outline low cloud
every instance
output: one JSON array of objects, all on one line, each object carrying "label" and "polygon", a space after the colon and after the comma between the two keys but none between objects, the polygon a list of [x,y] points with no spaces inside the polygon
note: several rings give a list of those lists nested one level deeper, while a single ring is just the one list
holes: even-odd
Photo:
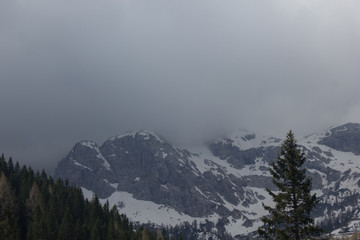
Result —
[{"label": "low cloud", "polygon": [[197,141],[237,127],[245,128],[282,137],[291,127],[297,135],[305,135],[340,122],[359,121],[360,96],[357,92],[360,86],[358,65],[360,58],[360,18],[356,11],[360,6],[359,1],[349,1],[338,3],[334,1],[232,1],[124,1],[54,1],[36,0],[30,2],[16,0],[0,2],[0,107],[1,111],[0,126],[2,152],[36,168],[53,169],[56,164],[71,148],[74,143],[83,139],[92,139],[100,144],[110,136],[132,129],[153,129],[174,140],[179,139],[184,142]]}]

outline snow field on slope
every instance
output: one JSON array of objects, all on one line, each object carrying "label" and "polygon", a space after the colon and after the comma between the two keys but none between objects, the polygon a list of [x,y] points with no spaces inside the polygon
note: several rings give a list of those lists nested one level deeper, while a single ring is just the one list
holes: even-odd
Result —
[{"label": "snow field on slope", "polygon": [[[255,166],[246,166],[242,169],[237,169],[233,167],[226,161],[214,156],[206,146],[199,146],[196,148],[188,149],[192,154],[189,160],[195,163],[197,169],[202,173],[209,171],[213,172],[214,175],[222,175],[218,170],[219,168],[227,174],[232,174],[237,177],[242,177],[258,175],[261,176],[270,176],[269,173],[259,170],[260,166],[268,167],[268,165],[263,162],[261,158],[257,158],[255,161]],[[243,206],[241,201],[238,205],[234,205],[225,200],[223,196],[219,195],[223,202],[225,207],[231,211],[236,209],[242,212],[247,219],[251,220],[255,220],[253,226],[247,228],[243,226],[246,219],[242,218],[239,219],[229,218],[229,224],[225,225],[226,230],[234,236],[238,234],[246,234],[256,230],[262,223],[258,219],[268,213],[262,208],[262,202],[267,205],[272,205],[272,200],[268,193],[264,189],[252,187],[246,187],[245,190],[250,191],[258,195],[264,196],[265,200],[257,200],[257,204],[253,204],[248,207]],[[204,160],[208,160],[215,164],[207,164]],[[198,190],[201,194],[205,195],[204,193]]]},{"label": "snow field on slope", "polygon": [[235,219],[232,217],[229,218],[230,223],[225,226],[226,230],[234,236],[238,234],[247,234],[251,232],[256,231],[258,227],[262,226],[262,222],[258,219],[262,216],[266,215],[268,212],[264,210],[262,204],[273,206],[272,200],[268,193],[264,189],[252,187],[246,188],[250,190],[255,193],[256,193],[265,197],[265,200],[258,200],[256,204],[253,204],[248,207],[243,206],[240,202],[237,206],[228,202],[223,198],[221,199],[225,202],[225,206],[230,210],[236,209],[240,211],[250,220],[256,220],[253,222],[253,226],[247,228],[243,226],[246,219],[240,218],[242,219]]},{"label": "snow field on slope", "polygon": [[241,169],[237,169],[232,166],[226,160],[222,160],[212,154],[210,150],[205,146],[199,146],[195,148],[188,149],[191,154],[189,160],[195,163],[197,169],[203,174],[204,172],[211,171],[216,175],[220,174],[214,167],[209,165],[204,161],[206,160],[210,161],[220,167],[224,172],[228,174],[232,174],[237,177],[240,177],[252,175],[266,175],[269,173],[264,173],[264,171],[258,170],[260,166],[268,167],[268,165],[266,164],[259,158],[255,160],[256,164],[255,167],[248,165]]},{"label": "snow field on slope", "polygon": [[[160,226],[163,225],[169,225],[174,226],[181,223],[186,222],[192,223],[195,219],[199,223],[205,222],[205,219],[213,221],[215,224],[220,217],[216,214],[210,216],[205,218],[196,218],[179,212],[172,208],[164,205],[153,203],[153,202],[135,199],[132,194],[125,192],[119,191],[115,191],[111,196],[105,199],[99,199],[100,203],[105,204],[107,200],[110,206],[117,206],[119,213],[124,213],[132,221],[142,223],[148,223],[150,222]],[[82,187],[83,194],[86,199],[90,200],[94,197],[94,193]]]},{"label": "snow field on slope", "polygon": [[[332,161],[328,164],[325,165],[331,168],[344,172],[350,169],[350,170],[358,172],[360,172],[360,156],[356,156],[356,155],[350,152],[344,152],[333,149],[325,145],[318,144],[317,142],[320,141],[325,134],[323,133],[321,134],[317,134],[309,136],[298,141],[298,144],[303,146],[310,150],[314,148],[314,147],[318,147],[322,151],[321,156],[323,157],[332,159]],[[330,152],[333,156],[331,157],[327,156],[324,152]]]},{"label": "snow field on slope", "polygon": [[[360,156],[357,156],[351,152],[344,152],[333,149],[324,145],[316,143],[322,139],[326,134],[322,133],[321,134],[317,134],[304,138],[299,141],[299,145],[306,147],[307,149],[311,149],[314,147],[318,147],[322,151],[321,155],[326,158],[330,158],[332,161],[328,164],[324,163],[325,168],[327,166],[333,169],[335,169],[343,173],[346,171],[351,170],[350,174],[355,172],[360,174]],[[352,176],[348,178],[341,182],[339,188],[342,189],[353,189],[358,188],[358,184],[359,178],[354,178],[356,177]],[[326,179],[322,176],[323,181],[326,181],[327,188],[335,187],[335,182],[329,184]],[[323,152],[330,152],[333,156],[329,157]],[[342,177],[347,177],[342,174],[341,178]]]},{"label": "snow field on slope", "polygon": [[[281,140],[280,143],[277,138],[266,136],[260,135],[254,132],[249,131],[244,129],[238,129],[238,130],[229,135],[228,139],[233,140],[232,144],[233,146],[238,148],[241,150],[247,150],[253,148],[274,146],[278,146],[281,144]],[[220,142],[226,143],[226,139],[224,139],[217,141]],[[246,136],[254,136],[254,138],[248,139],[247,140]]]},{"label": "snow field on slope", "polygon": [[[119,213],[124,213],[132,221],[146,224],[150,222],[160,226],[167,226],[165,225],[174,226],[186,222],[192,223],[195,219],[198,223],[198,224],[203,223],[207,220],[216,224],[220,218],[220,216],[216,214],[201,218],[197,218],[178,212],[174,209],[166,206],[148,201],[133,199],[133,195],[126,192],[116,191],[108,199],[100,199],[100,203],[105,204],[107,200],[110,206],[117,206]],[[230,223],[224,226],[227,231],[234,236],[240,234],[245,234],[256,230],[261,225],[260,221],[255,222],[253,227],[245,228],[243,225],[246,219],[243,218],[239,219],[234,219],[230,217]],[[241,206],[242,208],[260,215],[261,217],[265,213],[261,205],[261,201],[259,203],[248,208]],[[94,193],[82,187],[82,189],[85,199],[92,200]],[[226,207],[235,209],[236,207],[227,202],[226,203]],[[262,196],[264,193],[263,189],[254,189],[254,191],[258,191]],[[253,215],[254,220],[259,217],[254,215]],[[251,214],[248,218],[250,219]]]}]

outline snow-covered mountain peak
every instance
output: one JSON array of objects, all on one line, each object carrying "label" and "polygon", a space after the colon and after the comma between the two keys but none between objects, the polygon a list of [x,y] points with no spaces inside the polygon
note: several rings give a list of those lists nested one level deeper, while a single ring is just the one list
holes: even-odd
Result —
[{"label": "snow-covered mountain peak", "polygon": [[360,124],[356,123],[348,122],[347,123],[343,123],[334,125],[326,129],[316,133],[311,134],[303,138],[306,139],[314,141],[319,141],[324,138],[331,136],[332,133],[348,132],[353,131],[357,129],[360,130]]},{"label": "snow-covered mountain peak", "polygon": [[95,142],[88,140],[82,140],[84,141],[80,141],[78,144],[85,147],[92,149],[97,149],[99,147]]},{"label": "snow-covered mountain peak", "polygon": [[331,127],[321,132],[314,134],[308,136],[301,140],[304,145],[317,145],[321,148],[327,147],[327,148],[343,152],[350,152],[358,156],[360,155],[360,124],[350,122],[345,124],[339,124]]},{"label": "snow-covered mountain peak", "polygon": [[152,131],[146,130],[131,130],[119,135],[113,137],[108,140],[110,140],[112,141],[116,139],[122,139],[120,138],[130,137],[135,138],[136,136],[140,136],[144,137],[144,140],[150,140],[150,138],[153,138],[162,143],[163,141],[164,143],[164,138],[158,134]]},{"label": "snow-covered mountain peak", "polygon": [[[93,141],[83,141],[76,144],[72,151],[58,165],[56,176],[68,178],[70,182],[94,192],[104,201],[109,200],[117,206],[120,212],[128,214],[133,220],[145,223],[153,218],[156,224],[170,225],[180,224],[184,221],[196,220],[201,224],[205,224],[210,228],[221,226],[234,236],[255,231],[260,224],[259,218],[265,214],[261,206],[261,202],[270,203],[271,199],[265,190],[267,188],[276,190],[272,184],[268,169],[269,163],[275,160],[279,153],[282,139],[266,136],[242,129],[238,129],[225,137],[205,144],[186,147],[174,146],[159,135],[148,130],[132,131],[109,139],[99,147]],[[305,153],[307,159],[306,166],[309,175],[312,179],[313,189],[321,200],[313,216],[319,221],[325,221],[339,217],[344,207],[350,211],[358,209],[360,198],[360,130],[360,124],[348,123],[341,125],[337,125],[316,134],[298,139],[298,144]],[[146,209],[138,214],[138,204],[147,205]],[[154,216],[161,216],[155,221]]]},{"label": "snow-covered mountain peak", "polygon": [[250,131],[246,129],[240,128],[234,131],[226,137],[217,140],[216,143],[222,143],[227,144],[231,143],[233,146],[238,148],[241,150],[247,150],[253,148],[257,148],[267,146],[279,146],[282,140],[271,136],[267,136]]}]

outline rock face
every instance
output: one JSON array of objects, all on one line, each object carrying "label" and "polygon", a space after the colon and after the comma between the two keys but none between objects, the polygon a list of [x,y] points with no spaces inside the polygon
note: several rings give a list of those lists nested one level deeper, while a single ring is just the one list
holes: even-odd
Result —
[{"label": "rock face", "polygon": [[[135,221],[144,222],[150,221],[159,224],[179,224],[184,221],[204,223],[214,231],[225,231],[237,237],[249,234],[257,229],[261,224],[259,217],[265,214],[261,202],[270,203],[271,199],[264,188],[274,189],[268,170],[269,162],[275,160],[280,148],[281,140],[273,137],[263,137],[253,133],[240,130],[225,138],[210,143],[185,149],[181,149],[173,145],[157,134],[147,131],[130,132],[107,140],[100,146],[90,140],[77,143],[67,156],[59,163],[54,176],[66,178],[73,184],[83,187],[84,191],[91,191],[97,194],[100,198],[108,200]],[[306,167],[313,181],[313,189],[322,200],[314,212],[314,216],[320,223],[341,217],[342,210],[353,211],[358,210],[360,177],[360,124],[348,123],[298,140],[299,145],[305,153],[308,159]]]},{"label": "rock face", "polygon": [[347,152],[351,152],[357,155],[360,155],[360,124],[350,123],[348,124],[332,128],[326,134],[326,136],[321,139],[318,143],[321,144],[325,145],[336,150]]}]

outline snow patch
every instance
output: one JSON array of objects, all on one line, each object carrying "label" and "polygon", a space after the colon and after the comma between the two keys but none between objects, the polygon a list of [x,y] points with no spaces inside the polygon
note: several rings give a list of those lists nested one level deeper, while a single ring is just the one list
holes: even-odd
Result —
[{"label": "snow patch", "polygon": [[111,170],[111,165],[109,163],[104,157],[101,153],[98,148],[94,149],[98,152],[97,153],[96,157],[102,160],[103,160],[103,164],[102,164],[107,170]]},{"label": "snow patch", "polygon": [[[298,141],[298,145],[303,146],[308,149],[312,149],[315,147],[319,148],[321,151],[321,156],[327,158],[331,159],[330,163],[327,164],[327,166],[333,169],[335,169],[339,171],[344,172],[350,169],[350,170],[354,170],[355,168],[360,169],[360,156],[358,156],[351,152],[344,152],[333,149],[324,145],[323,145],[316,143],[321,140],[321,139],[327,134],[323,132],[323,133],[316,134],[308,136],[305,138],[301,139]],[[330,152],[334,156],[330,157],[325,154],[326,152]],[[345,185],[344,188],[346,188]]]},{"label": "snow patch", "polygon": [[72,159],[73,163],[78,166],[82,167],[91,171],[94,171],[92,169],[80,163],[75,160]]},{"label": "snow patch", "polygon": [[265,147],[274,146],[280,146],[281,144],[281,139],[275,138],[274,137],[258,135],[257,133],[252,132],[245,129],[240,128],[230,134],[227,138],[223,139],[220,139],[216,142],[222,142],[220,143],[226,144],[230,143],[235,147],[239,148],[241,150],[247,150],[253,148]]},{"label": "snow patch", "polygon": [[120,183],[111,183],[106,179],[103,180],[107,183],[112,187],[116,189],[117,189],[117,188],[119,184]]},{"label": "snow patch", "polygon": [[85,189],[87,188],[81,187],[82,192],[85,199],[90,200],[88,201],[92,200],[95,195],[96,194],[92,191],[90,190]]},{"label": "snow patch", "polygon": [[203,193],[199,188],[195,186],[195,188],[204,198],[208,198],[208,196]]},{"label": "snow patch", "polygon": [[101,204],[105,204],[107,200],[111,206],[117,206],[120,213],[125,213],[130,220],[141,223],[146,223],[150,222],[154,223],[158,225],[173,225],[179,224],[186,221],[191,223],[195,220],[198,222],[205,222],[205,219],[214,219],[215,223],[220,217],[217,215],[210,216],[207,218],[197,218],[181,213],[170,207],[161,204],[157,204],[153,203],[153,202],[135,199],[132,194],[126,192],[116,191],[107,199],[100,199]]},{"label": "snow patch", "polygon": [[213,155],[209,149],[205,146],[198,146],[198,147],[190,149],[191,155],[192,156],[188,159],[196,165],[196,170],[201,172],[203,174],[204,172],[211,171],[216,175],[224,177],[222,173],[223,172],[229,175],[231,174],[237,177],[251,176],[256,175],[266,176],[270,176],[270,173],[267,171],[265,172],[259,169],[262,166],[268,168],[268,166],[265,162],[264,163],[260,157],[255,160],[256,165],[246,165],[244,168],[240,169],[235,168],[225,160],[223,160]]},{"label": "snow patch", "polygon": [[97,148],[97,144],[91,141],[82,141],[79,143],[83,146],[93,149]]}]

